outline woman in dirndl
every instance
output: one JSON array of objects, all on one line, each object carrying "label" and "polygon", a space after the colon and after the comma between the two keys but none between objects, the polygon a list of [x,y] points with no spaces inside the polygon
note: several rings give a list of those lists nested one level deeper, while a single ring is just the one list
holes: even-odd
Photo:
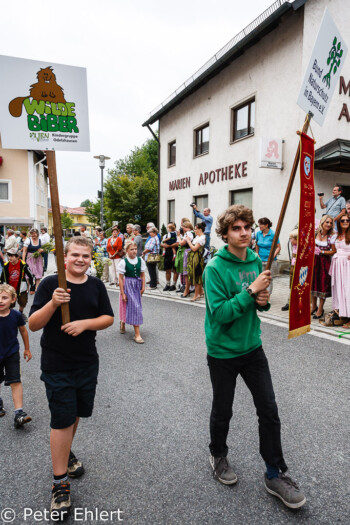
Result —
[{"label": "woman in dirndl", "polygon": [[29,269],[35,279],[35,289],[37,289],[39,285],[40,281],[43,276],[43,258],[41,254],[44,251],[41,247],[41,241],[39,238],[39,232],[36,228],[32,228],[29,233],[30,235],[29,239],[25,240],[23,246],[23,261],[26,261]]},{"label": "woman in dirndl", "polygon": [[126,257],[119,262],[118,268],[120,289],[119,302],[120,333],[125,334],[125,323],[134,326],[134,341],[139,344],[145,343],[140,334],[140,325],[143,324],[143,319],[141,297],[145,289],[145,276],[146,264],[142,258],[137,256],[137,244],[130,240],[125,242]]},{"label": "woman in dirndl", "polygon": [[203,255],[206,242],[206,237],[204,233],[206,224],[203,222],[196,225],[194,231],[196,235],[192,242],[187,240],[188,245],[191,251],[188,255],[187,264],[188,279],[191,285],[195,285],[195,294],[191,301],[193,302],[199,300],[204,296],[202,285],[203,281],[204,261]]},{"label": "woman in dirndl", "polygon": [[188,278],[187,271],[187,262],[188,256],[191,251],[188,245],[188,240],[192,241],[194,237],[193,227],[191,222],[187,220],[182,220],[182,228],[184,233],[183,238],[179,243],[179,248],[180,246],[184,247],[182,264],[183,270],[182,274],[184,281],[185,287],[183,292],[180,296],[184,298],[187,297],[192,293],[190,290],[190,282]]},{"label": "woman in dirndl", "polygon": [[332,281],[332,298],[333,308],[338,313],[339,317],[347,318],[348,320],[343,326],[343,328],[350,328],[350,221],[349,217],[345,212],[337,221],[338,234],[335,240],[335,244],[336,252],[332,259],[331,266],[329,271]]},{"label": "woman in dirndl", "polygon": [[[313,314],[313,319],[320,319],[324,314],[324,305],[327,297],[331,297],[331,277],[329,273],[332,257],[336,251],[335,248],[334,221],[332,217],[328,215],[324,215],[320,221],[316,234],[315,241],[315,248],[314,265],[313,278],[311,290],[311,295],[312,301],[311,312]],[[319,303],[317,307],[317,298],[319,298]]]}]

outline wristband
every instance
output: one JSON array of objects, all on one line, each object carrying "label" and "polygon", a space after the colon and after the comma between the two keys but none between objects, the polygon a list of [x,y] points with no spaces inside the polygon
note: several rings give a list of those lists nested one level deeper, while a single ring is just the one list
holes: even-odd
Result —
[{"label": "wristband", "polygon": [[251,288],[248,287],[246,290],[249,295],[255,300],[257,298],[257,294],[254,293]]}]

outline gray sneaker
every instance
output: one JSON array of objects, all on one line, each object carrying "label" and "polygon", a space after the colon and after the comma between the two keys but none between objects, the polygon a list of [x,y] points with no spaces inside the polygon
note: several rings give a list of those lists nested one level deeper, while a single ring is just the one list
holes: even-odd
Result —
[{"label": "gray sneaker", "polygon": [[288,476],[284,474],[280,473],[278,477],[275,477],[271,479],[268,479],[265,472],[264,478],[264,482],[266,490],[271,494],[280,498],[283,503],[288,507],[292,509],[297,509],[301,507],[306,503],[306,499],[304,495],[299,488],[295,481],[294,481]]},{"label": "gray sneaker", "polygon": [[232,467],[226,457],[218,457],[210,456],[209,460],[213,471],[213,475],[215,479],[222,483],[226,485],[232,485],[236,483],[238,479]]}]

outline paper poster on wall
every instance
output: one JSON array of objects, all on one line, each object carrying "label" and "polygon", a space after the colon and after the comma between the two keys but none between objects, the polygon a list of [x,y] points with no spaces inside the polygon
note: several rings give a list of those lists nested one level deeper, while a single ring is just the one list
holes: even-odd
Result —
[{"label": "paper poster on wall", "polygon": [[261,138],[260,143],[260,162],[259,167],[269,168],[276,169],[283,169],[282,143],[282,139],[268,138]]},{"label": "paper poster on wall", "polygon": [[90,151],[86,68],[58,64],[47,61],[37,61],[5,56],[0,56],[0,129],[3,148],[16,149],[32,149],[66,151]]}]

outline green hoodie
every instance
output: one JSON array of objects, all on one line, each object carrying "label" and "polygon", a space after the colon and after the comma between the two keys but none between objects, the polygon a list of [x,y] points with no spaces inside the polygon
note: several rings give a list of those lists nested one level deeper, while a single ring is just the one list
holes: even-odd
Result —
[{"label": "green hoodie", "polygon": [[237,357],[248,353],[261,346],[260,329],[260,320],[255,310],[266,311],[270,309],[270,303],[263,307],[258,306],[254,298],[250,296],[246,290],[262,271],[262,263],[257,254],[248,248],[245,262],[228,251],[227,245],[219,249],[214,258],[208,263],[204,273],[203,279],[205,291],[206,305],[205,331],[208,354],[213,357],[224,359]]}]

